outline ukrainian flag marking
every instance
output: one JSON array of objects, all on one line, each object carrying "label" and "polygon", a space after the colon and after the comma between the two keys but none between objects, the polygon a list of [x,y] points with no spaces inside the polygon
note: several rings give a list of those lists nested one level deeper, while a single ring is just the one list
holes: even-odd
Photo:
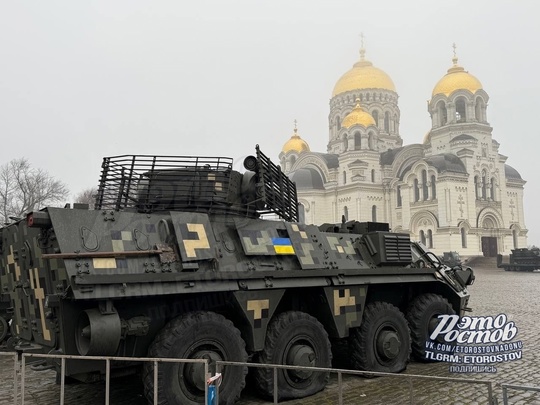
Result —
[{"label": "ukrainian flag marking", "polygon": [[272,242],[276,254],[295,254],[294,248],[293,247],[289,238],[272,238]]}]

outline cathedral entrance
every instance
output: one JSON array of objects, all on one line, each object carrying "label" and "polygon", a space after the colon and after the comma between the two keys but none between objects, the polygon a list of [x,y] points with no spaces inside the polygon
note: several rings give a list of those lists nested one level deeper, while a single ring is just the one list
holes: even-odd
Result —
[{"label": "cathedral entrance", "polygon": [[483,256],[486,257],[496,257],[498,252],[497,245],[497,238],[495,237],[483,237],[481,238],[482,244],[482,248]]}]

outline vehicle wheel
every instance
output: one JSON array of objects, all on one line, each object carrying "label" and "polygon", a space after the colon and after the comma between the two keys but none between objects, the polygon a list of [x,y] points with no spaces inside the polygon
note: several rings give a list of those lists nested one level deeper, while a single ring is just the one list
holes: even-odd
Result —
[{"label": "vehicle wheel", "polygon": [[393,373],[403,371],[407,365],[411,351],[409,329],[404,315],[392,304],[384,302],[369,303],[365,308],[361,326],[351,330],[349,341],[351,352],[351,359],[353,367],[359,370]]},{"label": "vehicle wheel", "polygon": [[436,294],[428,293],[416,297],[409,307],[407,313],[407,319],[411,333],[412,349],[412,355],[417,361],[429,362],[430,360],[426,359],[426,343],[429,339],[429,336],[436,327],[439,321],[438,316],[445,314],[455,314],[455,312],[447,300],[441,296]]},{"label": "vehicle wheel", "polygon": [[[211,312],[204,312],[200,311],[183,315],[169,322],[155,338],[148,351],[148,357],[187,359],[208,359],[211,365],[210,371],[213,375],[215,371],[215,360],[247,362],[245,343],[242,339],[239,330],[234,327],[233,323],[221,315]],[[158,365],[158,405],[171,405],[175,404],[188,405],[203,403],[206,380],[203,363],[171,363],[165,362]],[[247,372],[247,366],[226,366],[221,369],[223,379],[219,389],[220,404],[232,404],[238,400],[245,385],[245,379]],[[149,403],[153,403],[154,377],[153,363],[146,362],[144,366],[143,375],[145,394]]]},{"label": "vehicle wheel", "polygon": [[[301,366],[330,368],[332,359],[331,347],[328,335],[323,326],[317,319],[303,312],[290,311],[278,315],[271,323],[268,328],[264,348],[258,359],[260,363],[283,364]],[[278,369],[277,373],[278,379],[278,399],[302,398],[316,393],[324,389],[329,379],[329,372],[315,372],[304,370],[296,370]],[[255,380],[259,391],[266,397],[273,397],[274,387],[273,368],[254,368]]]}]

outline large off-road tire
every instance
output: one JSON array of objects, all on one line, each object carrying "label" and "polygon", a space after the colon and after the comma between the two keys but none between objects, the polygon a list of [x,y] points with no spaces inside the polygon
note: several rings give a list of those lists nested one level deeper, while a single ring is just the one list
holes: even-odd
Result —
[{"label": "large off-road tire", "polygon": [[[148,351],[148,357],[188,359],[198,359],[205,358],[210,360],[210,370],[213,375],[215,368],[212,364],[217,360],[247,362],[247,354],[245,348],[245,343],[242,339],[239,331],[231,322],[221,315],[211,312],[200,312],[185,314],[169,322],[155,338]],[[191,405],[204,403],[204,387],[206,383],[204,373],[204,367],[202,363],[173,363],[165,362],[158,365],[158,405]],[[226,366],[221,369],[223,376],[222,383],[219,388],[219,404],[232,404],[238,400],[245,385],[245,379],[247,372],[247,366]],[[153,363],[147,362],[144,367],[143,376],[145,394],[149,403],[153,403],[154,377]]]},{"label": "large off-road tire", "polygon": [[416,360],[424,362],[429,362],[433,360],[426,359],[426,343],[429,339],[429,335],[433,332],[439,321],[438,316],[446,314],[455,314],[455,312],[447,300],[438,294],[429,293],[418,296],[414,299],[408,308],[406,317],[408,322],[411,333],[411,337],[412,355]]},{"label": "large off-road tire", "polygon": [[352,366],[359,370],[394,373],[403,371],[406,367],[409,360],[411,348],[409,330],[406,319],[399,309],[387,302],[374,302],[367,305],[364,311],[361,326],[352,330],[349,339]]},{"label": "large off-road tire", "polygon": [[[278,315],[271,323],[268,328],[264,348],[258,359],[260,363],[283,364],[301,366],[330,368],[332,360],[331,346],[328,335],[323,326],[317,319],[303,312],[289,311]],[[312,395],[324,389],[328,382],[329,372],[316,372],[304,370],[296,370],[278,369],[277,373],[278,383],[278,396],[280,400],[284,399],[301,398]],[[254,368],[254,377],[258,389],[263,396],[271,398],[274,393],[274,387],[273,368]]]}]

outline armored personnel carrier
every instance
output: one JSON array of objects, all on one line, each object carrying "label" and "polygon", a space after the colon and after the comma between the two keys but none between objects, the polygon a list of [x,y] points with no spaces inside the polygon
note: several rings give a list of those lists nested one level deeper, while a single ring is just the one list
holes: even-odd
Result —
[{"label": "armored personnel carrier", "polygon": [[520,248],[512,249],[511,253],[509,256],[509,261],[505,263],[501,254],[497,255],[497,267],[502,268],[506,271],[520,271],[531,272],[540,268],[540,249],[536,247],[531,248]]},{"label": "armored personnel carrier", "polygon": [[[408,234],[390,233],[387,224],[350,222],[318,226],[301,224],[295,185],[256,147],[256,155],[244,159],[245,173],[234,171],[232,159],[134,155],[104,158],[94,208],[79,204],[63,208],[48,208],[28,213],[27,218],[1,229],[1,325],[4,338],[10,323],[11,343],[21,351],[30,343],[33,350],[74,355],[207,359],[212,367],[216,360],[328,367],[332,365],[332,344],[347,344],[353,368],[397,373],[405,369],[411,355],[423,359],[425,343],[440,314],[465,312],[469,297],[467,287],[474,277],[470,269],[447,268],[421,246],[411,242]],[[205,378],[201,364],[162,363],[157,384],[160,404],[194,404],[203,402]],[[278,370],[279,399],[306,397],[325,388],[329,373],[302,370]],[[228,366],[224,368],[219,401],[226,404],[235,403],[244,388],[248,367]],[[66,376],[89,382],[103,376],[105,365],[101,361],[66,360]],[[258,390],[267,397],[274,394],[273,370],[256,367],[253,378]],[[153,363],[148,363],[141,372],[148,400],[152,402],[154,386]],[[111,362],[112,372],[126,373],[126,362]],[[266,213],[280,219],[264,219]]]}]

